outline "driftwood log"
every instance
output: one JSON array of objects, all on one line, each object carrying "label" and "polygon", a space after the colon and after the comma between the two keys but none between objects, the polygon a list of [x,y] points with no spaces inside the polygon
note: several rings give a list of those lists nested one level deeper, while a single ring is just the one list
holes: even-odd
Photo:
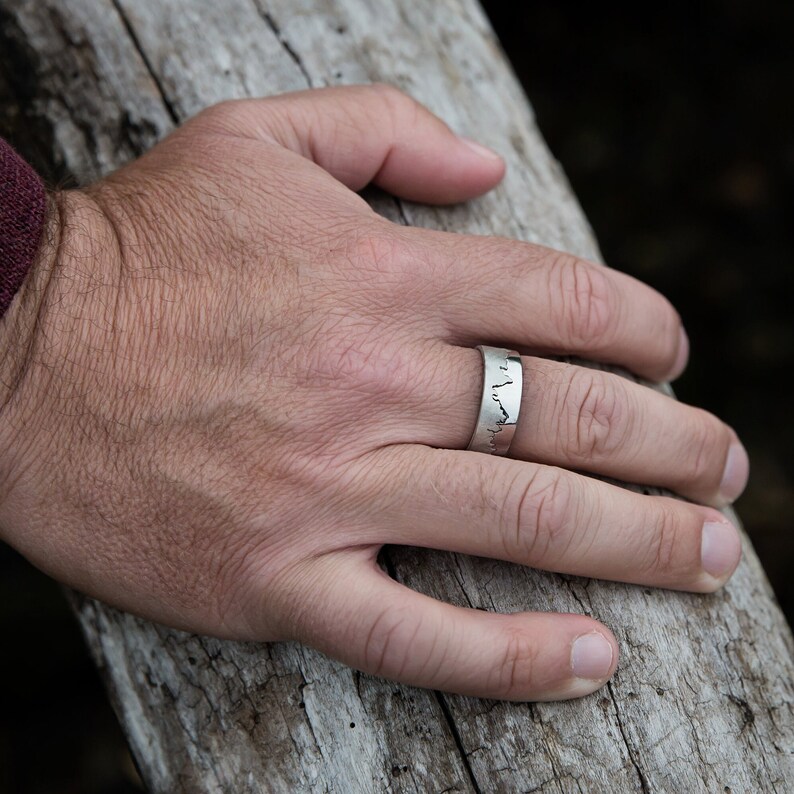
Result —
[{"label": "driftwood log", "polygon": [[[504,611],[531,609],[587,612],[614,629],[622,647],[621,668],[608,687],[578,702],[514,705],[409,688],[368,677],[296,644],[237,644],[171,631],[75,595],[73,604],[144,779],[153,792],[333,791],[782,792],[794,791],[793,640],[747,539],[744,560],[728,587],[716,595],[698,596],[553,575],[495,561],[408,549],[387,549],[386,562],[394,576],[418,590],[461,605]],[[192,113],[217,100],[325,85],[383,80],[398,85],[428,105],[459,131],[494,146],[508,161],[508,178],[493,194],[465,206],[439,210],[373,196],[378,210],[399,222],[541,242],[596,259],[600,256],[586,220],[534,125],[532,112],[476,0],[0,0],[0,89],[9,97],[2,120],[18,146],[57,179],[92,180],[144,151]]]}]

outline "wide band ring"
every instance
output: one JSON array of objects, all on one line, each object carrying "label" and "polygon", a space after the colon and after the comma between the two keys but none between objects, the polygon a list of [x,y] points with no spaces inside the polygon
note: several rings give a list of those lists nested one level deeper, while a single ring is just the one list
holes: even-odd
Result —
[{"label": "wide band ring", "polygon": [[483,386],[480,410],[476,425],[467,449],[497,455],[506,455],[513,438],[520,410],[523,382],[523,374],[520,356],[516,351],[482,345],[477,345],[483,360],[484,369]]}]

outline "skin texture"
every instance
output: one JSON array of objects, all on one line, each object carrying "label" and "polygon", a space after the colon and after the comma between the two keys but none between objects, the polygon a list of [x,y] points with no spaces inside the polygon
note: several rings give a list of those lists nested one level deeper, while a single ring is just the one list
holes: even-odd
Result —
[{"label": "skin texture", "polygon": [[[409,200],[438,203],[460,202],[493,188],[504,174],[501,158],[454,135],[442,122],[394,88],[370,86],[315,91],[221,104],[203,112],[139,160],[86,189],[54,196],[47,245],[1,325],[3,404],[0,426],[0,525],[4,539],[58,580],[144,617],[188,630],[246,640],[300,639],[364,671],[423,686],[481,696],[524,700],[578,697],[602,686],[617,666],[618,648],[610,629],[585,616],[524,613],[497,615],[445,605],[392,581],[375,561],[383,543],[411,544],[490,556],[557,571],[704,592],[721,587],[739,562],[738,533],[715,508],[736,498],[747,480],[747,458],[733,431],[713,416],[618,377],[537,357],[565,352],[620,365],[652,380],[676,377],[685,366],[688,346],[678,315],[662,296],[629,277],[550,249],[514,241],[399,227],[376,215],[355,192],[370,182]],[[478,412],[482,375],[478,342],[515,347],[522,352],[525,382],[521,417],[509,459],[465,451]],[[642,496],[585,476],[587,472],[667,487],[692,501]]]}]

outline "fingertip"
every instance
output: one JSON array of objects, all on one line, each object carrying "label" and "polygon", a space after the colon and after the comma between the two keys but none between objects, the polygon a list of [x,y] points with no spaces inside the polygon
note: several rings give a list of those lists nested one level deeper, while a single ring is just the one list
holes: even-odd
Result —
[{"label": "fingertip", "polygon": [[410,200],[439,205],[459,203],[479,196],[489,191],[503,179],[506,169],[505,162],[499,154],[477,142],[451,132],[448,127],[439,124],[433,128],[436,134],[392,150],[385,164],[374,180],[379,186],[399,196]]},{"label": "fingertip", "polygon": [[586,694],[600,688],[612,675],[616,669],[619,651],[614,635],[606,627],[596,624],[593,630],[579,635],[572,641],[570,657],[572,674],[574,678],[573,685],[574,690],[582,694]]},{"label": "fingertip", "polygon": [[494,150],[465,136],[457,136],[459,141],[463,144],[469,163],[469,167],[472,171],[472,191],[471,196],[479,195],[489,190],[502,181],[506,171],[506,164],[503,158]]},{"label": "fingertip", "polygon": [[744,491],[748,483],[750,466],[749,457],[746,450],[734,433],[735,440],[731,444],[727,455],[717,501],[720,506],[726,506],[732,504]]},{"label": "fingertip", "polygon": [[465,136],[458,136],[459,141],[462,142],[477,159],[491,168],[498,168],[504,173],[505,165],[503,158],[496,151]]},{"label": "fingertip", "polygon": [[610,680],[618,666],[619,650],[617,640],[609,629],[594,620],[588,620],[583,624],[578,615],[574,618],[579,625],[570,640],[568,647],[568,673],[559,683],[531,699],[538,701],[555,701],[573,699],[586,696],[600,689]]},{"label": "fingertip", "polygon": [[679,330],[679,338],[677,351],[673,366],[668,378],[669,381],[673,381],[679,378],[686,369],[688,363],[690,351],[690,343],[683,326]]},{"label": "fingertip", "polygon": [[742,555],[742,545],[740,536],[737,529],[720,514],[716,514],[714,520],[705,520],[701,534],[701,563],[703,572],[698,590],[705,592],[713,592],[721,588],[733,574],[738,566]]},{"label": "fingertip", "polygon": [[571,648],[571,669],[576,678],[595,681],[606,680],[610,675],[614,665],[614,659],[615,653],[613,643],[600,631],[594,631],[578,636],[573,642]]}]

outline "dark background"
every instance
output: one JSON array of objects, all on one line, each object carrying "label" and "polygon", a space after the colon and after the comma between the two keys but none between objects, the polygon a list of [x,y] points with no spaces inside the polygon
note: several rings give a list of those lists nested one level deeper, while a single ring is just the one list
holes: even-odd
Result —
[{"label": "dark background", "polygon": [[[672,299],[683,315],[692,343],[691,367],[675,388],[681,399],[710,409],[735,427],[748,448],[753,468],[749,487],[738,508],[790,622],[794,613],[794,583],[787,573],[794,563],[794,487],[794,435],[788,382],[794,357],[792,200],[794,196],[794,139],[792,121],[794,3],[724,1],[684,5],[647,4],[638,16],[608,4],[516,3],[485,2],[485,7],[533,103],[542,132],[565,169],[599,239],[607,262],[648,282]],[[139,791],[124,742],[59,588],[0,544],[0,626],[6,649],[0,659],[0,792],[99,792],[117,794]]]}]

